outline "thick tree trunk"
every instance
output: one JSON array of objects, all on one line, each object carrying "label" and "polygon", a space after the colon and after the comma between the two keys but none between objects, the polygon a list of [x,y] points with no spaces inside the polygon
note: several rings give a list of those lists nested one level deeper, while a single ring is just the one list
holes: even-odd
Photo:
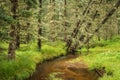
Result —
[{"label": "thick tree trunk", "polygon": [[11,26],[10,32],[11,30],[10,34],[11,40],[9,43],[8,54],[8,60],[10,60],[15,59],[15,55],[16,43],[16,36],[15,27],[16,26],[12,25]]},{"label": "thick tree trunk", "polygon": [[[10,33],[9,34],[11,38],[11,41],[9,42],[8,55],[8,59],[10,60],[15,59],[15,55],[16,45],[16,24],[12,24],[10,28]],[[11,10],[11,12],[13,13],[13,17],[16,21],[16,13],[18,5],[18,0],[11,0],[12,5]]]}]

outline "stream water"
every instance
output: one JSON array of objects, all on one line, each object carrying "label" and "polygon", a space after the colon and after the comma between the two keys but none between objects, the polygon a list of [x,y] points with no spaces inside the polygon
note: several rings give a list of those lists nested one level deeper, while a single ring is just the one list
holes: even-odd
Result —
[{"label": "stream water", "polygon": [[83,61],[79,62],[73,62],[75,63],[69,62],[73,59],[75,59],[75,57],[71,55],[70,56],[64,57],[51,61],[44,62],[43,64],[38,65],[36,70],[35,73],[27,80],[52,80],[50,79],[49,79],[49,75],[52,73],[62,73],[57,75],[56,76],[56,77],[61,78],[64,80],[98,80],[98,75],[93,71],[89,71],[88,68]]}]

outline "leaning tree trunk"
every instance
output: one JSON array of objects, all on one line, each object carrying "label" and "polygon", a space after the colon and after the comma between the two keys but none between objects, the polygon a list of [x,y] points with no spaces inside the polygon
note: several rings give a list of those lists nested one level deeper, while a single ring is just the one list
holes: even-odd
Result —
[{"label": "leaning tree trunk", "polygon": [[[118,1],[108,13],[98,26],[94,31],[94,33],[92,34],[94,34],[99,31],[99,30],[102,26],[103,25],[108,21],[108,20],[115,12],[120,6],[120,0],[118,0]],[[90,36],[89,37],[84,43],[85,44],[95,35],[92,35]]]},{"label": "leaning tree trunk", "polygon": [[[15,23],[11,25],[10,29],[10,33],[9,34],[11,38],[11,41],[9,42],[8,55],[8,59],[10,60],[15,59],[15,55],[16,43],[16,24]],[[16,21],[16,15],[18,4],[18,0],[11,0],[12,5],[11,10],[11,12],[13,13],[13,17]]]},{"label": "leaning tree trunk", "polygon": [[[66,54],[73,53],[74,52],[74,48],[76,48],[71,46],[73,41],[72,42],[72,38],[74,38],[78,35],[79,31],[79,29],[82,25],[84,22],[84,20],[78,20],[78,23],[77,21],[76,26],[73,31],[71,35],[71,38],[67,40],[66,46],[67,46],[66,52],[68,53]],[[86,16],[87,15],[89,11],[89,7],[93,4],[93,0],[90,0],[88,3],[88,4],[82,14],[84,16]],[[76,1],[77,1],[78,0],[76,0]],[[76,16],[77,16],[77,15],[76,14]]]},{"label": "leaning tree trunk", "polygon": [[42,15],[41,17],[42,13],[42,9],[41,11],[42,7],[42,0],[39,0],[40,7],[39,5],[40,9],[39,12],[40,18],[38,20],[39,23],[38,28],[38,43],[37,44],[39,49],[41,50],[41,41],[40,37],[42,34],[41,21],[41,19]]},{"label": "leaning tree trunk", "polygon": [[[85,36],[88,40],[89,36],[88,34],[87,35],[86,37],[84,34],[81,34],[79,38],[79,41],[84,43],[85,38]],[[85,28],[86,32],[89,33],[89,29],[91,28],[92,24],[93,23],[88,22],[86,26],[86,30]],[[93,14],[92,21],[96,21],[95,20],[98,13],[98,9],[97,11],[96,9],[95,14]],[[89,44],[89,39],[88,42],[86,44],[87,51],[89,52],[89,47],[90,49]],[[79,44],[76,44],[75,48],[76,50]],[[102,0],[101,0],[99,4],[98,5],[100,6],[102,2]],[[81,50],[81,47],[80,48]]]},{"label": "leaning tree trunk", "polygon": [[[114,7],[113,5],[113,7],[110,11],[101,22],[99,26],[98,24],[98,26],[93,33],[94,34],[99,31],[99,29],[103,26],[101,25],[105,24],[108,20],[114,13],[118,8],[120,5],[120,0],[118,0],[118,1],[115,5]],[[89,41],[94,35],[91,35],[82,43],[87,44]],[[68,50],[73,51],[74,49],[74,52],[76,48],[77,50],[78,45],[77,43],[74,47],[74,48],[71,49],[69,45],[68,49],[69,47],[70,49]],[[83,40],[84,36],[85,35],[81,35],[80,37],[80,41]],[[82,45],[79,47],[82,48],[84,46]],[[101,3],[102,1],[102,0],[99,2]],[[94,18],[95,18],[95,17],[94,16]]]}]

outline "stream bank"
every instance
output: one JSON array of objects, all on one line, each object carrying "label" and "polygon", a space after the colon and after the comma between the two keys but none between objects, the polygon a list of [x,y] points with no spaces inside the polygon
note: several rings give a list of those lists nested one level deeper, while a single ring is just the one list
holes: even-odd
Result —
[{"label": "stream bank", "polygon": [[98,80],[99,75],[95,72],[94,71],[90,71],[87,66],[88,65],[85,65],[84,61],[73,63],[69,62],[72,60],[76,58],[76,56],[71,55],[67,55],[69,56],[59,58],[57,59],[48,61],[43,63],[44,64],[39,64],[37,67],[35,72],[34,73],[28,80],[56,80],[52,78],[51,79],[50,74],[56,73],[54,76],[58,78],[60,78],[60,80]]}]

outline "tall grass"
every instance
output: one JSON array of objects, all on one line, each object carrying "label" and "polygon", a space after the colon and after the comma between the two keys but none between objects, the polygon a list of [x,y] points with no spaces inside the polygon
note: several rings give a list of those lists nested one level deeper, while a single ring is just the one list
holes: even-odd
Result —
[{"label": "tall grass", "polygon": [[87,61],[88,66],[91,70],[97,68],[97,69],[101,69],[101,68],[105,67],[106,72],[103,77],[102,77],[98,80],[120,80],[120,69],[119,71],[120,65],[120,37],[115,37],[117,38],[114,38],[111,40],[101,42],[102,44],[106,43],[108,45],[102,46],[98,46],[94,48],[92,48],[90,49],[90,53],[87,55],[80,56],[80,57],[75,60],[74,60],[71,62],[79,61],[84,59],[85,61],[86,63]]},{"label": "tall grass", "polygon": [[48,43],[44,43],[42,46],[42,50],[41,48],[40,52],[36,45],[36,43],[24,44],[21,45],[21,49],[20,47],[16,52],[16,59],[12,61],[8,61],[7,59],[7,49],[8,45],[5,43],[0,43],[0,44],[4,46],[0,46],[2,47],[6,49],[5,51],[4,49],[4,53],[0,53],[1,54],[5,54],[1,56],[5,58],[2,58],[0,61],[0,80],[23,80],[30,76],[31,75],[32,75],[35,70],[36,66],[36,64],[41,63],[45,60],[52,59],[55,57],[62,55],[65,55],[65,51],[63,47],[64,44],[61,42],[54,42],[55,44]]}]

